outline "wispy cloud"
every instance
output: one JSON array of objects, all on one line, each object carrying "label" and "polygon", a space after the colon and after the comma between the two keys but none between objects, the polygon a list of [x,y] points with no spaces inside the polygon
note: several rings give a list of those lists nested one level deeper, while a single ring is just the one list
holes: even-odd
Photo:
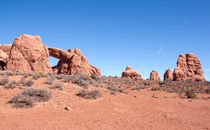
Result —
[{"label": "wispy cloud", "polygon": [[160,55],[162,52],[164,48],[164,44],[161,44],[160,48],[157,50],[157,54]]}]

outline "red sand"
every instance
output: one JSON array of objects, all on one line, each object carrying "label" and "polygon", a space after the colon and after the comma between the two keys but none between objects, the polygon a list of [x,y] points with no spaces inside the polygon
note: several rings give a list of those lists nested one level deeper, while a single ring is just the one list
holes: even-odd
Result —
[{"label": "red sand", "polygon": [[[46,79],[43,78],[36,81],[34,87],[47,89],[53,93],[53,97],[49,102],[43,103],[38,103],[32,108],[24,108],[16,109],[11,107],[11,104],[6,103],[11,99],[11,97],[23,91],[20,87],[18,87],[12,90],[7,90],[0,86],[0,129],[5,130],[17,130],[21,129],[40,130],[65,130],[69,129],[80,130],[86,129],[93,130],[111,130],[115,129],[124,130],[150,129],[159,130],[169,130],[193,129],[197,130],[201,129],[210,130],[210,100],[201,98],[209,96],[204,94],[199,94],[197,99],[183,99],[177,96],[179,95],[174,93],[158,92],[154,92],[149,89],[140,91],[127,90],[128,95],[124,94],[110,95],[106,89],[90,87],[94,89],[100,89],[103,94],[103,97],[96,100],[89,100],[81,98],[75,95],[81,88],[75,85],[65,84],[64,91],[54,90],[49,89],[49,85],[44,83]],[[71,110],[64,110],[68,105]],[[158,98],[151,97],[154,93]]]}]

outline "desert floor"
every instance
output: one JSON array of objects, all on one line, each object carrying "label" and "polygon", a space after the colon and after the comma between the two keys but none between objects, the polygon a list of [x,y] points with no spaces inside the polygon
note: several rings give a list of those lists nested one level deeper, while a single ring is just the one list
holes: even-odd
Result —
[{"label": "desert floor", "polygon": [[[115,95],[111,95],[106,89],[102,88],[91,87],[91,89],[99,89],[103,93],[103,97],[93,100],[84,99],[75,95],[81,88],[76,85],[65,83],[64,87],[64,91],[49,89],[49,85],[45,84],[45,77],[37,80],[33,86],[37,88],[45,88],[53,93],[53,97],[49,102],[37,103],[33,108],[12,108],[8,102],[11,98],[13,96],[23,91],[23,87],[19,87],[7,90],[2,85],[0,88],[0,130],[7,130],[65,130],[69,129],[80,130],[112,130],[116,129],[123,130],[142,130],[146,129],[163,130],[198,130],[202,129],[206,130],[210,130],[210,100],[207,94],[198,94],[198,99],[192,99],[180,98],[177,93],[170,93],[162,91],[151,91],[151,89],[147,89],[139,91],[127,90],[128,94],[118,93]],[[70,109],[66,111],[65,107],[69,107]],[[12,77],[15,79],[18,77]]]}]

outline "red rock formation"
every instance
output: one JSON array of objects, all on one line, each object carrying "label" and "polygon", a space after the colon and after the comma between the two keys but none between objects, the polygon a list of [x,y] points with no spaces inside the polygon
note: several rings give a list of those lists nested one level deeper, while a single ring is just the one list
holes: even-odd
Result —
[{"label": "red rock formation", "polygon": [[0,49],[6,53],[8,55],[10,55],[10,53],[12,45],[10,44],[6,44],[8,45],[0,45]]},{"label": "red rock formation", "polygon": [[187,80],[200,81],[204,81],[205,79],[202,67],[200,61],[200,59],[198,57],[191,53],[189,53],[185,55],[180,55],[177,62],[177,67],[175,69],[173,74],[175,82],[176,81]]},{"label": "red rock formation", "polygon": [[4,70],[6,68],[6,64],[7,60],[9,57],[5,52],[0,49],[0,70]]},{"label": "red rock formation", "polygon": [[49,54],[47,46],[43,45],[39,36],[34,36],[23,34],[25,35],[19,36],[21,37],[16,38],[12,46],[8,62],[7,63],[7,69],[9,70],[13,70],[23,72],[32,72],[30,71],[39,72],[43,72],[47,73],[52,71],[49,60]]},{"label": "red rock formation", "polygon": [[156,71],[152,71],[150,74],[150,80],[160,81],[161,80],[159,76],[159,73]]},{"label": "red rock formation", "polygon": [[9,57],[5,52],[0,49],[0,60],[6,62]]},{"label": "red rock formation", "polygon": [[57,70],[58,73],[63,74],[73,74],[78,72],[82,72],[82,73],[90,76],[92,75],[96,75],[100,76],[101,75],[100,70],[99,68],[95,67],[90,64],[89,63],[88,59],[84,56],[83,55],[79,49],[71,49],[67,51],[61,49],[50,47],[48,47],[49,52],[50,56],[60,59],[60,60],[56,66],[52,68],[54,69],[52,70]]},{"label": "red rock formation", "polygon": [[164,74],[164,80],[173,80],[173,73],[172,69],[167,69],[165,73]]},{"label": "red rock formation", "polygon": [[137,79],[141,79],[142,77],[140,72],[131,68],[130,66],[127,66],[126,69],[122,74],[122,78],[126,78]]}]

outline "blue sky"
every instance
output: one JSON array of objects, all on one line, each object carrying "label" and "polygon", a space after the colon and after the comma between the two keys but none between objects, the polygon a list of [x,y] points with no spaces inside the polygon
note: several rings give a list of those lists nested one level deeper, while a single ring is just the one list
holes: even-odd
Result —
[{"label": "blue sky", "polygon": [[[128,64],[133,68],[139,70],[144,78],[148,78],[151,71],[155,70],[159,71],[161,78],[167,68],[175,68],[177,59],[180,54],[191,52],[195,54],[200,58],[204,71],[207,80],[210,80],[210,0],[0,0],[0,44],[5,44],[12,43],[15,38],[23,34],[40,35],[44,44],[49,46],[61,48],[66,50],[72,48],[77,48],[81,49],[83,54],[88,58],[91,64],[100,68],[103,75],[120,76]],[[54,65],[58,62],[55,58],[50,58],[51,64]]]}]

